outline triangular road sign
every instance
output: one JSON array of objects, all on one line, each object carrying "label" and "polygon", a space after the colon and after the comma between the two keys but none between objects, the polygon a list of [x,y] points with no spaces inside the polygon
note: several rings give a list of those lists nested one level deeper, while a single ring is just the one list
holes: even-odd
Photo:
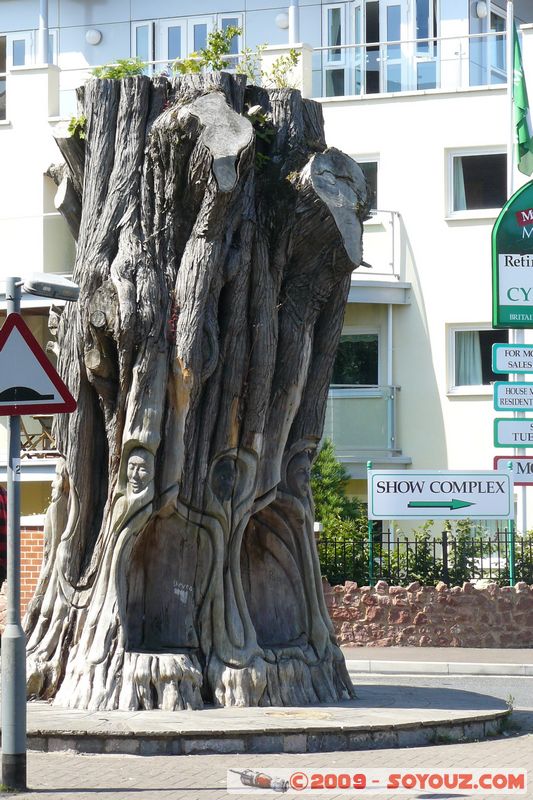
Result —
[{"label": "triangular road sign", "polygon": [[7,318],[0,332],[0,415],[7,415],[69,413],[75,410],[76,402],[41,347],[20,315],[12,312]]}]

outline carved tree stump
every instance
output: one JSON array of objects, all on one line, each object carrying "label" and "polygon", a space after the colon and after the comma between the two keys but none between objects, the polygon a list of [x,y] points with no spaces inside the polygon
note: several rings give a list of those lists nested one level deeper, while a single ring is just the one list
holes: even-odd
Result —
[{"label": "carved tree stump", "polygon": [[352,687],[325,608],[313,528],[313,508],[308,471],[322,431],[327,392],[352,270],[362,262],[362,220],[366,212],[366,185],[360,168],[340,151],[325,148],[321,107],[295,91],[246,88],[244,78],[224,73],[166,79],[90,80],[80,100],[88,121],[85,145],[58,138],[67,166],[58,173],[59,201],[79,239],[74,278],[81,288],[80,300],[55,318],[59,372],[79,401],[76,413],[57,417],[53,434],[64,457],[47,517],[47,553],[41,581],[27,615],[29,693],[69,707],[94,709],[199,708],[207,701],[220,705],[300,704],[352,697]]}]

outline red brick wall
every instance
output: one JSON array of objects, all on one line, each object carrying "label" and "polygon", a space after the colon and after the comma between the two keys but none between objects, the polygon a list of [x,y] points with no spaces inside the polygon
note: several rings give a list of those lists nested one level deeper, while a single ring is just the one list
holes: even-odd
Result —
[{"label": "red brick wall", "polygon": [[[21,528],[21,615],[23,616],[29,602],[33,595],[39,575],[43,553],[43,531],[42,527],[36,526],[26,526]],[[0,593],[0,629],[3,629],[5,621],[5,584]]]},{"label": "red brick wall", "polygon": [[533,587],[521,582],[512,587],[500,587],[496,584],[474,586],[467,582],[461,587],[448,587],[443,583],[434,586],[421,586],[417,581],[406,587],[389,587],[385,581],[379,581],[375,587],[358,587],[356,583],[348,582],[344,585],[331,587],[328,583],[324,583],[325,598],[340,645],[358,646],[446,646],[496,648],[533,648]]},{"label": "red brick wall", "polygon": [[27,606],[33,595],[40,572],[43,554],[43,529],[39,527],[25,527],[21,529],[21,613],[23,614]]}]

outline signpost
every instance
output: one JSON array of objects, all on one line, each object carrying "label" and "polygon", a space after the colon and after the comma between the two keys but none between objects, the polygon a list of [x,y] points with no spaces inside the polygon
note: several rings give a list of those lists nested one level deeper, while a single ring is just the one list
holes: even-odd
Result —
[{"label": "signpost", "polygon": [[533,447],[533,418],[494,418],[494,447],[506,447],[510,446],[521,449]]},{"label": "signpost", "polygon": [[456,472],[446,471],[402,471],[370,470],[368,474],[369,482],[369,519],[437,518],[452,519],[470,518],[483,519],[512,520],[514,516],[513,489],[513,477],[510,470],[498,472],[492,471],[473,472],[467,471]]},{"label": "signpost", "polygon": [[[20,316],[20,278],[7,278],[6,283],[6,307],[8,316],[0,332],[0,414],[9,416],[8,437],[7,501],[8,507],[7,540],[6,623],[2,639],[1,657],[2,669],[2,782],[8,789],[26,790],[26,660],[25,637],[20,617],[20,415],[26,413],[49,413],[73,411],[77,404]],[[52,277],[39,293],[48,296],[62,297],[60,290]],[[68,289],[72,294],[74,284],[68,282]],[[74,299],[72,295],[63,299]]]},{"label": "signpost", "polygon": [[494,328],[533,328],[533,255],[532,251],[533,235],[533,181],[518,190],[505,204],[494,226],[492,234],[493,323]]},{"label": "signpost", "polygon": [[498,381],[494,383],[494,406],[495,410],[511,411],[525,411],[533,409],[533,383],[519,382],[508,382]]},{"label": "signpost", "polygon": [[494,344],[492,348],[492,372],[499,374],[509,374],[507,373],[522,374],[533,373],[533,344],[521,344],[517,345],[501,344]]},{"label": "signpost", "polygon": [[522,486],[533,485],[533,456],[519,455],[499,455],[494,457],[493,464],[495,470],[502,470],[510,465],[513,473],[515,486]]}]

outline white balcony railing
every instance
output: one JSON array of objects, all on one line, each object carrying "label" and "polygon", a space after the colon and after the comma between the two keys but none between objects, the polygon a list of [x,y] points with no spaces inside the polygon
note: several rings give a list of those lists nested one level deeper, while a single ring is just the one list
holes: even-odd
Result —
[{"label": "white balcony railing", "polygon": [[468,87],[499,85],[506,83],[506,32],[487,32],[487,33],[459,36],[336,45],[314,48],[314,52],[320,60],[320,87],[314,86],[314,96],[327,97],[358,96],[439,89],[444,90],[464,89]]}]

